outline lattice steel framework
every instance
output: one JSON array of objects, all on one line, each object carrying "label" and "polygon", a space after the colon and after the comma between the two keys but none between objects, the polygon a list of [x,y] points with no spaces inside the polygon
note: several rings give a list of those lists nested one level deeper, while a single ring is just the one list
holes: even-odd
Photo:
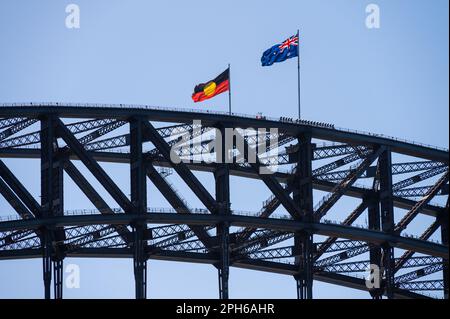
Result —
[{"label": "lattice steel framework", "polygon": [[[237,267],[289,275],[296,279],[298,299],[311,299],[314,280],[368,291],[373,298],[425,298],[424,292],[436,292],[434,296],[448,298],[448,270],[449,154],[447,150],[372,134],[339,129],[330,124],[284,118],[277,119],[137,106],[113,105],[68,105],[44,103],[39,105],[5,105],[0,108],[0,158],[39,160],[41,188],[40,194],[31,194],[4,161],[0,159],[0,193],[17,215],[0,219],[0,259],[43,258],[44,298],[51,298],[52,281],[55,298],[63,298],[63,264],[66,257],[115,257],[132,258],[137,298],[147,298],[147,261],[151,259],[208,263],[218,269],[219,298],[229,298],[229,267]],[[231,205],[230,188],[240,188],[230,182],[230,176],[260,180],[272,194],[255,213],[243,212]],[[65,173],[97,209],[68,211],[64,208]],[[102,166],[103,162],[122,163],[130,168],[130,195],[126,195]],[[193,209],[169,179],[175,172],[205,207]],[[152,208],[147,201],[147,182],[156,186],[171,207],[166,209]],[[80,161],[114,200],[115,208],[102,197],[89,179],[73,164]],[[363,276],[371,264],[380,267],[380,285],[369,289]],[[199,171],[212,173],[215,183],[214,195],[208,191],[195,174]],[[353,198],[358,204],[348,215],[335,207],[342,197]],[[236,129],[234,151],[226,150],[225,131],[231,128]],[[420,214],[427,216],[432,222],[424,227],[414,224]],[[263,135],[244,134],[247,127],[266,130]],[[277,165],[273,175],[261,172],[270,165]],[[243,153],[236,146],[240,138],[244,146]],[[220,147],[215,147],[217,139],[221,139]],[[181,163],[174,163],[174,158],[182,159]]]}]

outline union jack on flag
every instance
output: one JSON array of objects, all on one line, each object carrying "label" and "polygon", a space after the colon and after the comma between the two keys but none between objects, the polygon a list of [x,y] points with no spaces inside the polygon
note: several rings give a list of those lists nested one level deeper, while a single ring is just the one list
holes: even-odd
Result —
[{"label": "union jack on flag", "polygon": [[295,35],[285,40],[279,47],[282,52],[285,48],[286,48],[290,49],[292,45],[293,46],[298,46],[298,35]]},{"label": "union jack on flag", "polygon": [[277,62],[282,62],[288,59],[298,56],[299,44],[299,35],[297,34],[290,37],[281,43],[274,45],[263,53],[261,60],[262,66],[269,66]]}]

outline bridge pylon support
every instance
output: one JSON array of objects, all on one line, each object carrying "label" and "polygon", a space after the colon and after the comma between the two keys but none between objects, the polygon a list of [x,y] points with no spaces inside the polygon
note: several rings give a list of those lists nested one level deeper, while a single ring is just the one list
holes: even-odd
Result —
[{"label": "bridge pylon support", "polygon": [[296,234],[295,243],[295,247],[301,247],[301,255],[299,259],[300,270],[298,274],[293,277],[296,279],[297,287],[297,299],[313,299],[312,287],[313,289],[313,253],[312,255],[313,249],[312,250],[313,241],[312,236],[306,232],[302,233]]},{"label": "bridge pylon support", "polygon": [[52,247],[51,243],[50,234],[46,229],[41,229],[41,242],[43,258],[43,270],[44,292],[44,299],[51,299],[51,293],[52,271],[52,263],[51,259]]},{"label": "bridge pylon support", "polygon": [[[386,149],[379,157],[380,178],[380,189],[379,193],[381,212],[381,231],[391,234],[394,232],[395,225],[394,220],[394,214],[392,180],[392,157],[390,149]],[[388,299],[394,299],[394,275],[395,271],[394,248],[388,244],[382,245],[382,259],[384,274],[385,293]]]},{"label": "bridge pylon support", "polygon": [[[58,147],[55,116],[51,115],[40,117],[41,129],[40,133],[41,151],[41,209],[42,217],[47,217],[62,216],[64,211],[63,198],[63,161],[58,151]],[[54,299],[62,299],[63,295],[63,273],[62,269],[64,257],[53,242],[63,242],[65,239],[65,233],[63,228],[51,228],[44,227],[40,229],[40,236],[43,255],[43,267],[44,293],[45,299],[51,299],[52,263],[54,270]]]},{"label": "bridge pylon support", "polygon": [[218,234],[220,250],[220,263],[218,266],[219,293],[219,299],[225,300],[229,299],[229,269],[230,263],[229,240],[229,227],[228,223],[223,223],[220,225],[218,225]]},{"label": "bridge pylon support", "polygon": [[[382,299],[383,294],[383,290],[381,286],[381,273],[382,263],[381,256],[382,258],[381,246],[373,244],[369,244],[369,256],[370,264],[378,266],[378,271],[375,269],[373,270],[378,272],[373,274],[374,276],[373,287],[369,289],[370,294],[373,299]],[[381,227],[381,223],[380,204],[378,198],[368,198],[369,203],[368,206],[368,229],[380,231]]]},{"label": "bridge pylon support", "polygon": [[62,299],[63,297],[63,258],[57,258],[53,261],[54,281],[54,298],[57,299]]},{"label": "bridge pylon support", "polygon": [[[218,209],[218,213],[222,215],[228,215],[231,213],[230,208],[230,174],[228,164],[225,159],[228,154],[225,148],[225,128],[222,126],[216,129],[217,135],[220,131],[221,142],[220,149],[216,154],[217,163],[220,163],[214,172],[215,182],[215,188],[216,200],[219,205]],[[220,263],[216,266],[218,269],[219,291],[219,299],[229,299],[229,274],[230,260],[229,223],[225,222],[217,225],[217,236],[219,243],[219,251]]]},{"label": "bridge pylon support", "polygon": [[135,299],[147,299],[147,258],[145,255],[145,243],[143,239],[144,229],[143,225],[135,224],[133,227],[133,233],[134,237],[133,246],[133,264],[135,283]]},{"label": "bridge pylon support", "polygon": [[[143,126],[142,119],[133,117],[130,121],[130,169],[131,191],[132,213],[138,215],[144,215],[147,211],[147,203],[146,166],[143,151]],[[146,299],[147,295],[147,267],[146,242],[144,237],[147,227],[145,223],[138,220],[132,224],[133,234],[133,263],[135,282],[135,299]]]},{"label": "bridge pylon support", "polygon": [[[312,170],[313,148],[311,141],[311,133],[305,133],[298,138],[298,159],[295,180],[295,187],[293,193],[293,199],[299,206],[302,213],[301,218],[307,222],[312,222],[314,210],[313,205]],[[294,238],[294,248],[296,256],[295,261],[299,268],[298,274],[294,276],[297,283],[297,299],[312,299],[313,295],[312,291],[313,283],[313,235],[306,231],[297,232]]]}]

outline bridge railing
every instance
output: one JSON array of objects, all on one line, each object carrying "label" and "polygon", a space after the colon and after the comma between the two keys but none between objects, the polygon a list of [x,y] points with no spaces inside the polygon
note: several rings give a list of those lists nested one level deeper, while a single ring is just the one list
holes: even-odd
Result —
[{"label": "bridge railing", "polygon": [[414,145],[438,150],[442,151],[449,152],[448,148],[439,147],[432,145],[413,141],[383,134],[373,133],[365,131],[345,128],[340,127],[336,127],[332,124],[285,117],[276,118],[268,116],[254,115],[233,112],[230,114],[227,112],[222,111],[202,110],[189,108],[169,107],[151,106],[147,105],[125,104],[84,103],[70,103],[48,102],[32,102],[28,103],[6,103],[0,104],[3,107],[28,107],[32,106],[59,107],[88,107],[111,108],[125,108],[134,109],[155,110],[181,112],[209,114],[215,114],[225,116],[231,116],[267,120],[312,126],[316,127],[332,129],[345,132],[380,138],[383,138]]}]

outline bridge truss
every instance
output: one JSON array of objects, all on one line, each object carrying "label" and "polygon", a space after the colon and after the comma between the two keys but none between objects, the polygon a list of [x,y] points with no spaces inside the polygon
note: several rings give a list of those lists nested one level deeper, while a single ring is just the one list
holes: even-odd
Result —
[{"label": "bridge truss", "polygon": [[[63,296],[63,262],[66,257],[120,257],[133,259],[136,298],[146,298],[147,260],[153,259],[212,264],[218,270],[219,298],[228,299],[229,267],[237,267],[288,275],[296,280],[298,299],[311,299],[314,280],[367,291],[374,298],[426,298],[431,291],[437,297],[448,298],[448,270],[449,154],[446,150],[378,135],[340,129],[329,124],[283,118],[277,119],[147,107],[116,105],[62,105],[45,103],[39,105],[25,104],[0,106],[0,193],[15,212],[14,217],[4,217],[0,222],[0,259],[42,258],[45,298],[51,298],[52,281],[55,299]],[[268,129],[263,138],[258,139],[259,152],[255,162],[248,162],[255,136],[241,134],[247,152],[233,151],[234,162],[217,161],[216,154],[225,153],[223,140],[221,153],[210,144],[228,128]],[[271,196],[252,212],[244,212],[231,205],[230,189],[240,187],[230,183],[230,176],[259,181],[267,187]],[[40,194],[32,194],[7,164],[19,159],[40,160]],[[64,206],[65,178],[70,178],[91,202],[95,210],[66,211]],[[130,195],[126,195],[102,166],[103,162],[128,164],[130,173]],[[170,180],[177,174],[204,207],[192,208]],[[147,183],[152,183],[172,207],[164,209],[152,208],[147,201]],[[108,203],[78,167],[81,162],[115,202],[115,207]],[[380,284],[367,289],[365,277],[370,264],[379,266]],[[197,172],[208,172],[214,176],[215,189],[209,190],[198,180]],[[183,162],[174,165],[171,151],[182,136],[188,136],[186,147],[175,152]],[[345,212],[338,205],[343,198],[351,198],[355,205],[353,210]],[[274,174],[263,174],[260,169],[276,165]],[[276,134],[268,128],[277,128]],[[201,120],[201,126],[193,120]]]}]

